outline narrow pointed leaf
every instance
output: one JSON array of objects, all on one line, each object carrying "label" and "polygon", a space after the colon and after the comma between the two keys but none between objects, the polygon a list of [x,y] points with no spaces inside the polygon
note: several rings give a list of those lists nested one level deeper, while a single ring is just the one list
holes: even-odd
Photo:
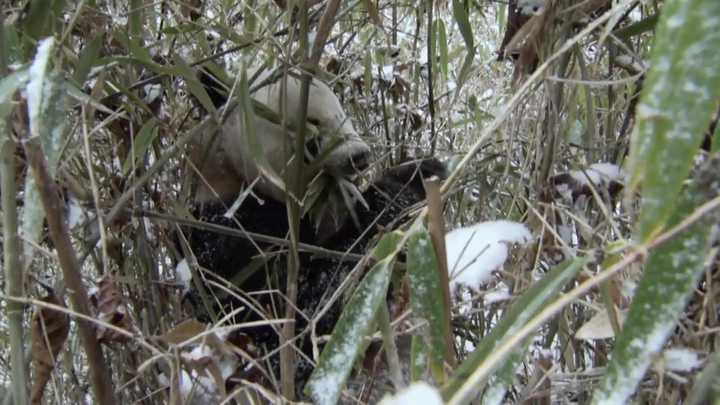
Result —
[{"label": "narrow pointed leaf", "polygon": [[[67,119],[65,105],[65,98],[66,92],[62,87],[63,82],[53,75],[50,69],[50,63],[54,47],[54,41],[52,37],[39,41],[36,56],[29,69],[29,80],[27,86],[28,102],[28,112],[30,123],[30,133],[32,137],[40,137],[42,148],[48,163],[48,171],[54,176],[60,156],[61,147],[63,143]],[[35,182],[34,176],[27,176],[25,184],[25,199],[23,213],[22,232],[29,241],[37,242],[42,232],[44,213]],[[31,244],[26,244],[25,253],[26,257],[25,265],[29,266],[34,249]]]},{"label": "narrow pointed leaf", "polygon": [[674,0],[665,2],[659,23],[649,71],[637,109],[638,128],[632,139],[630,165],[633,187],[642,187],[642,199],[638,230],[638,240],[647,241],[663,229],[674,208],[677,196],[693,164],[693,158],[701,142],[720,94],[720,53],[718,49],[720,38],[717,22],[720,18],[720,3],[716,0]]},{"label": "narrow pointed leaf", "polygon": [[377,256],[385,256],[382,260],[375,264],[359,285],[346,306],[334,329],[330,340],[324,348],[317,366],[310,378],[305,389],[315,404],[334,404],[338,402],[342,390],[356,360],[365,346],[364,341],[374,330],[374,321],[378,308],[384,304],[395,257],[401,247],[400,240],[390,234],[385,236],[378,244],[378,250],[383,250]]},{"label": "narrow pointed leaf", "polygon": [[[716,223],[720,220],[717,214],[706,221],[699,221],[683,233],[651,252],[642,278],[638,286],[621,334],[617,338],[606,375],[593,397],[593,404],[614,404],[626,402],[636,389],[651,363],[653,356],[659,352],[674,329],[685,306],[705,268],[705,260],[710,248],[710,236],[713,229],[707,222]],[[700,180],[693,183],[687,191],[680,193],[678,206],[669,224],[677,224],[703,202],[717,195],[717,174],[720,170],[720,158],[714,158],[700,175]]]},{"label": "narrow pointed leaf", "polygon": [[[589,256],[566,261],[553,269],[518,298],[492,331],[480,343],[477,348],[457,369],[449,382],[443,388],[443,398],[450,398],[462,387],[466,393],[459,402],[467,402],[476,397],[482,387],[480,384],[468,388],[468,379],[478,367],[484,363],[489,354],[499,347],[506,338],[513,335],[553,299],[560,290],[591,260]],[[492,369],[499,370],[515,369],[513,368],[523,357],[515,354],[523,353],[527,346],[526,342],[509,358],[503,359],[504,363],[492,365]]]},{"label": "narrow pointed leaf", "polygon": [[464,41],[467,54],[464,61],[457,79],[456,95],[459,94],[461,88],[469,76],[474,58],[475,54],[475,48],[472,30],[469,20],[468,11],[465,6],[466,2],[459,0],[453,0],[452,7],[454,17]]},{"label": "narrow pointed leaf", "polygon": [[143,125],[135,139],[133,147],[133,153],[128,155],[123,165],[122,170],[124,175],[127,175],[133,167],[133,164],[138,165],[141,158],[143,157],[155,138],[157,137],[158,133],[157,121],[154,119],[149,120]]},{"label": "narrow pointed leaf", "polygon": [[441,281],[438,270],[438,263],[429,232],[420,222],[415,224],[408,239],[408,256],[407,263],[410,282],[410,296],[413,315],[425,323],[422,332],[425,342],[427,362],[436,381],[442,382],[444,378],[443,366],[447,346],[445,342],[447,320],[445,318],[445,311],[442,304],[444,299],[441,287]]}]

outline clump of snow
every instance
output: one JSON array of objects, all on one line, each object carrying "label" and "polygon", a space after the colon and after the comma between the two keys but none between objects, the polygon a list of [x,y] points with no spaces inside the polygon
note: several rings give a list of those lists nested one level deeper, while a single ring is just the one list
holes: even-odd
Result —
[{"label": "clump of snow", "polygon": [[27,98],[28,110],[31,117],[30,123],[31,127],[31,134],[35,136],[39,135],[39,129],[36,124],[40,122],[38,117],[42,110],[43,97],[46,96],[43,92],[43,85],[49,62],[54,46],[54,40],[51,36],[39,41],[36,56],[29,70],[29,81],[27,87]]},{"label": "clump of snow", "polygon": [[589,168],[584,171],[578,170],[570,172],[572,178],[582,185],[589,185],[588,180],[594,184],[597,185],[608,183],[612,181],[623,182],[625,174],[621,167],[610,163],[593,163]]},{"label": "clump of snow", "polygon": [[189,290],[191,285],[192,275],[189,265],[186,259],[182,259],[176,266],[175,271],[176,281],[183,286],[183,290],[185,291]]},{"label": "clump of snow", "polygon": [[484,294],[483,298],[483,302],[485,306],[500,302],[508,301],[512,298],[508,286],[501,282],[498,287]]},{"label": "clump of snow", "polygon": [[447,260],[451,281],[451,290],[455,290],[458,285],[463,285],[476,290],[490,278],[492,272],[504,264],[508,256],[508,245],[514,243],[525,244],[531,240],[531,235],[525,225],[510,221],[500,220],[479,223],[471,226],[454,230],[446,234],[446,242]]},{"label": "clump of snow", "polygon": [[442,399],[438,391],[427,383],[421,381],[413,384],[392,397],[388,396],[383,398],[379,405],[442,405],[443,403]]},{"label": "clump of snow", "polygon": [[703,362],[698,352],[687,348],[677,347],[675,348],[669,348],[663,352],[664,368],[667,370],[679,372],[689,372],[700,367]]}]

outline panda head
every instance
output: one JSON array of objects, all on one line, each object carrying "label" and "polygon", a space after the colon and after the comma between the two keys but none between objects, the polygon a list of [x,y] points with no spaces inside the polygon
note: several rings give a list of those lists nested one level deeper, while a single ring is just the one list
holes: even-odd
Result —
[{"label": "panda head", "polygon": [[[352,174],[368,166],[371,152],[369,147],[362,139],[354,128],[341,103],[330,87],[320,80],[314,79],[310,82],[307,111],[307,124],[312,125],[317,131],[317,139],[311,151],[314,156],[319,159],[318,165],[323,169],[337,175],[345,175]],[[286,106],[291,125],[296,127],[300,124],[293,120],[301,103],[301,80],[297,75],[291,74],[287,77],[285,94]],[[276,112],[280,110],[282,88],[280,78],[261,88],[252,96],[257,100],[263,103]],[[257,82],[265,81],[270,73],[264,73],[258,76]]]},{"label": "panda head", "polygon": [[[291,150],[293,143],[295,132],[284,130],[278,122],[258,114],[254,118],[254,138],[262,149],[262,158],[258,160],[258,149],[250,147],[249,138],[243,129],[243,112],[239,106],[228,112],[225,120],[217,132],[204,134],[191,153],[191,159],[200,171],[200,179],[196,195],[196,202],[202,202],[219,199],[227,202],[236,198],[246,184],[254,184],[254,190],[266,197],[281,201],[285,200],[285,191],[279,181],[290,168],[289,163],[293,154]],[[357,133],[339,100],[326,84],[317,79],[313,79],[309,89],[307,119],[306,125],[315,129],[314,134],[309,134],[307,145],[315,145],[307,148],[311,153],[305,153],[305,157],[311,160],[310,168],[328,173],[333,176],[346,178],[367,167],[371,153],[370,148]],[[258,75],[255,83],[266,83],[251,95],[253,99],[267,107],[270,112],[279,116],[281,102],[285,103],[286,116],[290,127],[297,128],[299,123],[294,121],[301,102],[301,79],[295,74],[288,75],[283,100],[282,81],[278,78],[270,81],[270,72],[264,71]],[[272,173],[278,177],[273,179]]]}]

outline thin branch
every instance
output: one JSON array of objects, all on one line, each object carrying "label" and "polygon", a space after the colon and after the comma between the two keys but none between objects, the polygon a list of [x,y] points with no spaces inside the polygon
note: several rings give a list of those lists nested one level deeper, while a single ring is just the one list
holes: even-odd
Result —
[{"label": "thin branch", "polygon": [[[47,168],[47,163],[40,146],[40,141],[38,137],[28,140],[25,144],[25,151],[34,175],[46,216],[51,239],[55,246],[65,282],[68,288],[71,302],[74,310],[83,315],[90,315],[90,304],[87,292],[83,283],[80,271],[80,263],[74,251],[67,226],[66,217],[56,184],[51,178]],[[87,357],[92,388],[98,403],[104,405],[110,405],[115,404],[113,385],[109,372],[110,368],[104,357],[101,347],[96,335],[96,331],[92,323],[85,320],[78,320],[78,329]]]}]

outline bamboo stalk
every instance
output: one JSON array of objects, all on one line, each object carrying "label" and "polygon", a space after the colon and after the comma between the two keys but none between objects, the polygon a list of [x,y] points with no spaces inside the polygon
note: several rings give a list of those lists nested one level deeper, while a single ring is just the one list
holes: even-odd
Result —
[{"label": "bamboo stalk", "polygon": [[[20,253],[18,241],[17,205],[16,199],[17,189],[14,157],[16,145],[9,133],[0,133],[0,169],[3,217],[2,228],[4,239],[3,249],[6,280],[6,291],[9,296],[24,297],[23,278],[23,269],[20,262]],[[17,302],[6,302],[6,308],[9,332],[10,356],[12,371],[12,387],[11,391],[16,404],[27,404],[28,375],[24,353],[23,320],[24,304]],[[0,45],[0,77],[5,77],[7,73],[7,56],[5,47]],[[4,29],[4,14],[0,12],[0,44],[5,44]],[[8,125],[1,131],[7,131]]]},{"label": "bamboo stalk", "polygon": [[[14,160],[16,143],[8,136],[0,146],[1,150],[1,162],[0,171],[2,178],[2,195],[4,248],[4,260],[6,279],[6,292],[9,296],[24,297],[23,278],[23,269],[20,264],[19,253],[16,193],[17,194],[15,166]],[[24,306],[21,302],[10,301],[5,304],[8,322],[12,372],[12,392],[16,404],[27,404],[27,380],[28,374],[24,354],[23,318]]]}]

